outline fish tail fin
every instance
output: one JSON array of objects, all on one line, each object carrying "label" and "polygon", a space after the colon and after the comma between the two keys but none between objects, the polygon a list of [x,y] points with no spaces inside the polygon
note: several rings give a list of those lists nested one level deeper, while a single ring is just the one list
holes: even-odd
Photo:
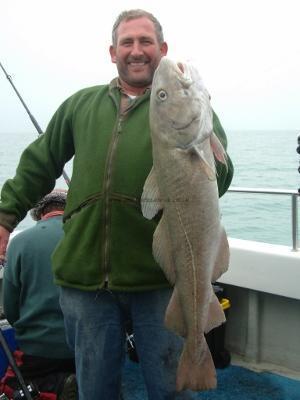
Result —
[{"label": "fish tail fin", "polygon": [[176,287],[174,287],[173,293],[169,302],[165,315],[165,326],[169,329],[181,336],[184,337],[186,336],[186,327],[184,321],[182,310],[179,299],[178,294]]},{"label": "fish tail fin", "polygon": [[179,392],[185,389],[189,389],[195,391],[207,390],[216,388],[217,385],[216,372],[213,360],[209,349],[204,338],[205,349],[204,347],[204,352],[201,353],[201,358],[200,362],[195,362],[195,354],[191,355],[188,349],[187,343],[185,344],[179,363],[177,371],[176,386],[176,390]]}]

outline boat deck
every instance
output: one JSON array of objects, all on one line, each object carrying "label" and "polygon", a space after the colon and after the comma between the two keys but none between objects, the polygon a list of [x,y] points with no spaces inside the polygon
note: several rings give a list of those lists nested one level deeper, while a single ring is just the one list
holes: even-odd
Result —
[{"label": "boat deck", "polygon": [[[193,394],[195,400],[300,400],[300,380],[292,379],[281,375],[268,372],[259,372],[236,365],[231,365],[223,369],[217,369],[218,381],[218,386],[216,390],[206,391]],[[147,395],[139,365],[128,361],[126,365],[124,373],[123,394],[123,400],[147,400]]]}]

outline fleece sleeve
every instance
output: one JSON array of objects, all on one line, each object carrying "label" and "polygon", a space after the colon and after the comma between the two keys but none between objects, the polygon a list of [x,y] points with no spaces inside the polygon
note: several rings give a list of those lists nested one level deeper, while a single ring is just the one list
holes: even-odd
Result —
[{"label": "fleece sleeve", "polygon": [[57,178],[61,176],[65,163],[70,160],[74,153],[74,149],[72,131],[72,103],[71,98],[64,102],[54,115],[45,133],[43,134],[26,148],[22,154],[16,172],[15,177],[7,180],[3,186],[1,193],[0,208],[0,224],[11,232],[16,226],[26,215],[27,211],[33,207],[41,198],[53,189]]},{"label": "fleece sleeve", "polygon": [[[229,187],[233,177],[234,168],[230,157],[227,153],[227,166],[216,160],[217,174],[217,178],[219,193],[220,198],[226,191]],[[217,135],[223,146],[227,152],[227,140],[226,134],[221,124],[217,115],[213,111],[213,126],[215,134]]]}]

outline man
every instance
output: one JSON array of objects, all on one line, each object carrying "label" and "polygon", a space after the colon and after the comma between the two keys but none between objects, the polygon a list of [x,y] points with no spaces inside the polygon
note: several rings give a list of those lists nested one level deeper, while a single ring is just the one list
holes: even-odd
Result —
[{"label": "man", "polygon": [[[41,393],[39,399],[45,399],[43,392],[47,392],[47,399],[71,400],[76,398],[76,388],[74,355],[66,343],[63,316],[59,303],[59,289],[53,282],[53,277],[51,265],[51,254],[62,236],[62,215],[64,211],[66,200],[66,190],[55,190],[43,198],[31,211],[32,218],[37,221],[36,225],[20,233],[11,240],[8,250],[7,259],[7,264],[4,270],[3,283],[3,304],[5,316],[15,330],[15,335],[18,346],[18,350],[15,355],[25,381],[34,383]],[[13,390],[18,388],[18,381],[10,369],[1,383],[4,392],[11,396]]]},{"label": "man", "polygon": [[[172,290],[162,271],[152,257],[152,240],[159,218],[149,221],[142,216],[140,202],[143,186],[152,165],[151,142],[149,128],[149,100],[151,84],[154,72],[162,56],[167,54],[168,46],[164,40],[161,25],[153,15],[141,10],[132,10],[120,14],[114,25],[110,49],[111,61],[117,65],[119,77],[109,84],[85,89],[73,95],[62,104],[53,117],[45,133],[24,151],[15,179],[6,182],[2,190],[2,202],[0,206],[0,254],[4,252],[9,233],[24,216],[28,206],[53,187],[56,178],[61,174],[64,164],[74,155],[73,173],[64,218],[65,235],[53,255],[55,282],[61,286],[61,304],[65,319],[68,342],[75,351],[77,376],[80,400],[90,399],[117,400],[120,392],[121,370],[124,358],[125,326],[128,320],[132,321],[138,354],[146,385],[149,400],[176,399],[191,399],[189,391],[175,394],[175,380],[178,357],[182,348],[182,339],[164,328],[163,318]],[[232,164],[228,159],[228,171],[218,164],[218,180],[220,196],[226,191],[232,179]],[[214,130],[226,146],[226,137],[216,115],[214,115]]]}]

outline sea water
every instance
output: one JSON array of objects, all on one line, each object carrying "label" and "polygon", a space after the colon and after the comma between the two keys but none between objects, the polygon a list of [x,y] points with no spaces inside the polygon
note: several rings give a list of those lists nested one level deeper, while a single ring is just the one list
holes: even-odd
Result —
[{"label": "sea water", "polygon": [[[227,129],[228,145],[228,151],[235,167],[235,172],[231,187],[238,187],[297,190],[300,186],[300,175],[298,171],[299,163],[299,156],[296,151],[297,143],[297,138],[300,132],[290,130],[254,131],[242,130],[232,131]],[[277,244],[292,245],[291,215],[291,196],[277,195],[231,193],[227,192],[221,199],[221,208],[223,223],[230,237],[267,242]],[[6,180],[14,175],[20,155],[27,144],[34,140],[37,134],[30,132],[20,133],[0,134],[0,189]],[[18,229],[23,229],[34,224],[28,215],[19,225]],[[55,186],[67,188],[64,181],[61,177]],[[71,162],[66,167],[67,174],[71,175]]]},{"label": "sea water", "polygon": [[[234,177],[231,186],[252,188],[293,190],[297,191],[300,186],[300,175],[298,171],[299,163],[299,156],[296,151],[297,145],[297,137],[300,133],[296,131],[258,131],[239,130],[241,131],[227,131],[228,141],[228,151],[232,159],[235,169]],[[221,207],[223,218],[223,223],[229,236],[243,239],[260,241],[277,244],[292,245],[292,239],[291,196],[278,195],[231,193],[226,193],[221,200]]]}]

